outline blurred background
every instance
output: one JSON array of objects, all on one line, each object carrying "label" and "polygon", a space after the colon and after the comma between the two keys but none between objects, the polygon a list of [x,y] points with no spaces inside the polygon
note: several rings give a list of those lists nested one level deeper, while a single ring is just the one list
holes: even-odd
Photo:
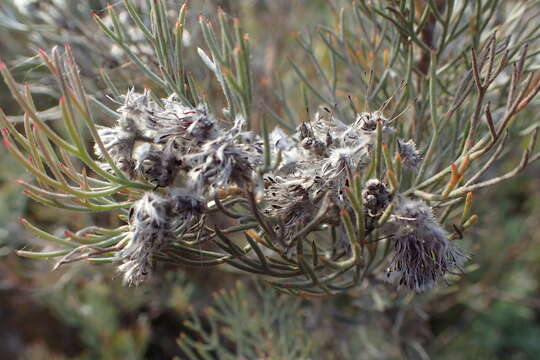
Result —
[{"label": "blurred background", "polygon": [[[474,255],[466,274],[448,286],[443,284],[434,291],[420,295],[388,290],[383,283],[368,294],[357,291],[327,299],[293,299],[249,278],[215,269],[159,268],[154,280],[139,288],[123,286],[113,267],[77,263],[52,271],[55,262],[19,258],[13,251],[31,245],[48,246],[24,230],[17,221],[22,216],[56,234],[94,223],[110,223],[109,215],[76,214],[47,208],[28,200],[14,179],[31,179],[4,150],[0,159],[0,359],[116,359],[223,358],[243,342],[254,358],[285,359],[292,352],[300,358],[337,359],[537,359],[540,352],[540,166],[538,162],[516,177],[482,193],[483,201],[476,201],[474,212],[479,215],[479,225],[466,235],[464,242]],[[98,75],[100,67],[122,77],[125,60],[100,37],[90,15],[93,11],[99,15],[107,5],[105,1],[70,2],[0,0],[0,56],[16,74],[20,82],[27,81],[43,87],[39,107],[47,109],[56,95],[46,86],[49,80],[35,57],[37,49],[72,43],[90,92],[98,96],[106,86]],[[256,100],[275,109],[276,78],[287,80],[293,76],[289,60],[301,61],[305,55],[297,49],[295,38],[298,33],[315,30],[318,24],[333,24],[338,16],[334,2],[322,0],[192,0],[188,22],[189,38],[185,39],[186,53],[195,73],[203,68],[196,56],[197,18],[200,13],[213,19],[219,6],[233,16],[241,18],[246,32],[250,34],[258,92]],[[4,85],[0,82],[0,105],[8,115],[21,115]],[[189,343],[203,341],[215,334],[221,341],[205,353],[192,352]],[[498,173],[511,169],[514,164],[502,161],[490,171]],[[534,118],[540,110],[537,100],[522,116]],[[172,9],[178,7],[179,2],[170,0]]]}]

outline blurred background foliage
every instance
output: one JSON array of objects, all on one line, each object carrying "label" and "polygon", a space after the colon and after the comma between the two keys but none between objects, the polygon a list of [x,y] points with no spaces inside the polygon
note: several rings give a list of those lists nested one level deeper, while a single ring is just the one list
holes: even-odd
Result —
[{"label": "blurred background foliage", "polygon": [[[0,155],[0,357],[31,359],[159,359],[166,358],[193,359],[250,358],[285,359],[301,358],[322,359],[535,359],[540,352],[540,188],[540,165],[536,163],[519,175],[495,188],[481,191],[482,201],[475,202],[475,212],[480,216],[480,225],[466,236],[474,256],[466,274],[448,287],[441,285],[436,291],[414,296],[404,291],[389,292],[384,284],[377,285],[368,293],[353,290],[347,294],[327,299],[299,299],[279,294],[269,287],[230,273],[208,270],[159,268],[153,281],[140,288],[123,287],[111,266],[96,268],[89,264],[76,264],[51,272],[53,263],[19,258],[12,251],[29,243],[44,244],[21,229],[17,221],[21,215],[55,233],[97,222],[108,223],[116,220],[47,209],[26,199],[11,179],[26,176],[11,157]],[[50,82],[35,56],[37,49],[71,42],[84,73],[88,93],[104,96],[106,85],[99,76],[100,68],[105,68],[117,78],[133,81],[138,76],[122,57],[116,55],[91,19],[91,12],[104,13],[106,1],[75,2],[65,13],[42,15],[36,1],[0,0],[0,53],[19,80],[44,85],[39,107],[46,110],[55,96],[46,85]],[[297,88],[298,113],[302,111],[301,88],[290,62],[307,63],[306,55],[297,45],[298,33],[316,33],[318,24],[334,27],[339,18],[339,1],[323,0],[192,0],[188,24],[192,43],[199,37],[197,19],[199,13],[214,18],[218,7],[242,19],[244,28],[252,40],[252,60],[260,98],[273,110],[280,106],[276,94],[281,86]],[[186,51],[187,61],[202,80],[209,77],[197,57],[195,46]],[[0,84],[0,104],[8,115],[17,112],[6,88]],[[535,119],[540,109],[537,100],[521,117]],[[501,173],[514,165],[503,161],[490,171]],[[30,7],[27,13],[18,11],[15,3]],[[519,2],[500,0],[501,6]],[[57,4],[61,2],[50,0],[40,2]],[[305,76],[317,77],[315,70]],[[169,1],[174,9],[179,2]],[[316,98],[307,103],[316,106]]]}]

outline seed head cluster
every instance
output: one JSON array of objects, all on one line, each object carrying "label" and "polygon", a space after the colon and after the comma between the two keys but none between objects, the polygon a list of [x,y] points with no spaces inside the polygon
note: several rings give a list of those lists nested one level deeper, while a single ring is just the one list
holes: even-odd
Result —
[{"label": "seed head cluster", "polygon": [[[271,176],[265,177],[265,198],[267,206],[265,211],[268,215],[279,218],[285,228],[284,234],[294,234],[294,229],[311,221],[321,208],[326,194],[331,198],[333,210],[346,209],[348,205],[345,199],[345,189],[352,174],[365,168],[369,163],[375,132],[362,129],[359,121],[349,126],[334,117],[330,110],[322,107],[315,115],[313,121],[302,123],[293,135],[287,135],[278,127],[270,134],[273,150],[282,152],[282,160]],[[339,217],[338,211],[329,211],[327,216],[323,219],[323,223],[334,224]]]},{"label": "seed head cluster", "polygon": [[[244,131],[245,120],[239,116],[232,127],[227,130],[220,128],[205,106],[186,107],[173,97],[161,100],[162,104],[155,102],[148,92],[138,93],[131,91],[125,96],[124,103],[117,111],[121,114],[115,126],[99,128],[99,135],[105,149],[116,167],[133,179],[145,180],[156,187],[154,192],[149,192],[132,207],[130,218],[130,241],[117,258],[121,261],[120,270],[129,284],[138,284],[152,271],[152,255],[160,251],[175,238],[175,229],[200,217],[204,209],[204,204],[220,190],[233,186],[243,188],[254,182],[257,167],[261,164],[263,149],[262,140],[252,133]],[[94,150],[102,161],[102,168],[113,171],[97,143]],[[164,187],[165,195],[159,192]]]},{"label": "seed head cluster", "polygon": [[[377,130],[392,131],[388,120],[379,112],[358,114],[351,126],[339,121],[328,108],[321,108],[312,119],[299,125],[295,132],[289,135],[279,128],[275,128],[269,135],[270,160],[275,166],[262,172],[265,150],[264,142],[261,137],[245,129],[245,119],[239,115],[228,129],[220,126],[204,104],[194,107],[185,106],[174,97],[155,102],[148,92],[138,93],[132,91],[125,95],[124,104],[117,110],[121,115],[113,128],[100,128],[99,133],[104,147],[116,167],[132,178],[149,182],[156,187],[133,205],[129,217],[130,235],[129,242],[119,254],[120,268],[126,283],[138,285],[152,272],[154,256],[176,240],[180,228],[199,224],[207,203],[220,191],[233,187],[246,191],[259,190],[262,213],[275,221],[275,228],[286,246],[293,240],[293,235],[317,217],[320,224],[338,226],[340,222],[339,211],[352,209],[345,193],[354,173],[367,171],[372,161]],[[361,196],[367,219],[379,217],[392,202],[396,203],[395,218],[388,223],[394,232],[394,255],[388,273],[399,274],[399,284],[416,291],[422,291],[431,287],[447,273],[460,269],[466,256],[448,241],[448,235],[434,217],[430,207],[424,203],[395,195],[381,179],[373,178],[364,183]],[[404,165],[414,169],[422,159],[413,141],[399,141],[396,150],[400,153]],[[96,153],[103,161],[103,167],[112,171],[100,147],[96,145]]]}]

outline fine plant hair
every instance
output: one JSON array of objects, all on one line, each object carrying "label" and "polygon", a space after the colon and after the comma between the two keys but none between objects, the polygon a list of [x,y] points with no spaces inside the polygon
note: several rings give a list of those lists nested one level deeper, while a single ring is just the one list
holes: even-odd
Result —
[{"label": "fine plant hair", "polygon": [[[391,2],[345,1],[336,13],[336,26],[321,25],[315,34],[297,35],[295,49],[308,56],[303,60],[291,55],[288,77],[294,85],[275,78],[275,107],[258,96],[259,81],[252,69],[257,45],[243,30],[239,21],[218,10],[216,21],[199,16],[201,43],[193,50],[214,77],[221,94],[206,88],[185,63],[184,31],[188,9],[185,3],[172,20],[164,0],[153,1],[147,14],[126,0],[121,11],[115,5],[92,17],[102,31],[146,82],[121,88],[104,72],[111,102],[87,92],[71,45],[37,53],[57,83],[59,116],[63,121],[63,130],[45,120],[36,108],[31,85],[20,85],[5,62],[0,64],[3,79],[25,116],[20,128],[1,111],[5,149],[35,178],[35,182],[19,181],[28,197],[47,206],[81,212],[115,212],[124,224],[113,229],[93,226],[58,237],[20,219],[23,228],[59,246],[57,251],[17,251],[22,257],[58,259],[56,267],[81,260],[116,264],[126,284],[143,284],[158,263],[233,270],[260,276],[265,282],[286,293],[305,296],[329,296],[382,279],[417,292],[428,290],[452,275],[461,273],[470,255],[463,249],[468,231],[478,220],[472,211],[473,197],[485,188],[511,178],[540,157],[535,150],[539,127],[519,116],[540,91],[540,78],[534,41],[538,36],[538,7],[523,1],[499,6],[497,1],[448,1],[444,6],[428,0],[420,10],[414,1]],[[492,172],[507,147],[520,143],[525,136],[527,145],[513,170],[497,175]],[[128,25],[143,35],[140,46],[132,47]],[[107,114],[109,126],[96,123],[97,109]],[[87,146],[82,127],[92,138],[93,146]]]}]

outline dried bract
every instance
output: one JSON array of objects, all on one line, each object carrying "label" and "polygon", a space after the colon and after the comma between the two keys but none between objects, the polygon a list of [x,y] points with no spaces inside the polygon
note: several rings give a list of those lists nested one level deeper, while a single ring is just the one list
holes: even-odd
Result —
[{"label": "dried bract", "polygon": [[362,190],[362,197],[365,208],[368,210],[369,215],[373,217],[381,215],[382,211],[387,207],[392,200],[392,195],[387,188],[387,186],[378,179],[371,179],[366,182],[363,192]]},{"label": "dried bract", "polygon": [[400,155],[404,166],[413,169],[417,168],[421,161],[422,161],[422,157],[421,153],[417,150],[415,142],[412,140],[406,141],[399,139],[397,141],[398,152]]}]

